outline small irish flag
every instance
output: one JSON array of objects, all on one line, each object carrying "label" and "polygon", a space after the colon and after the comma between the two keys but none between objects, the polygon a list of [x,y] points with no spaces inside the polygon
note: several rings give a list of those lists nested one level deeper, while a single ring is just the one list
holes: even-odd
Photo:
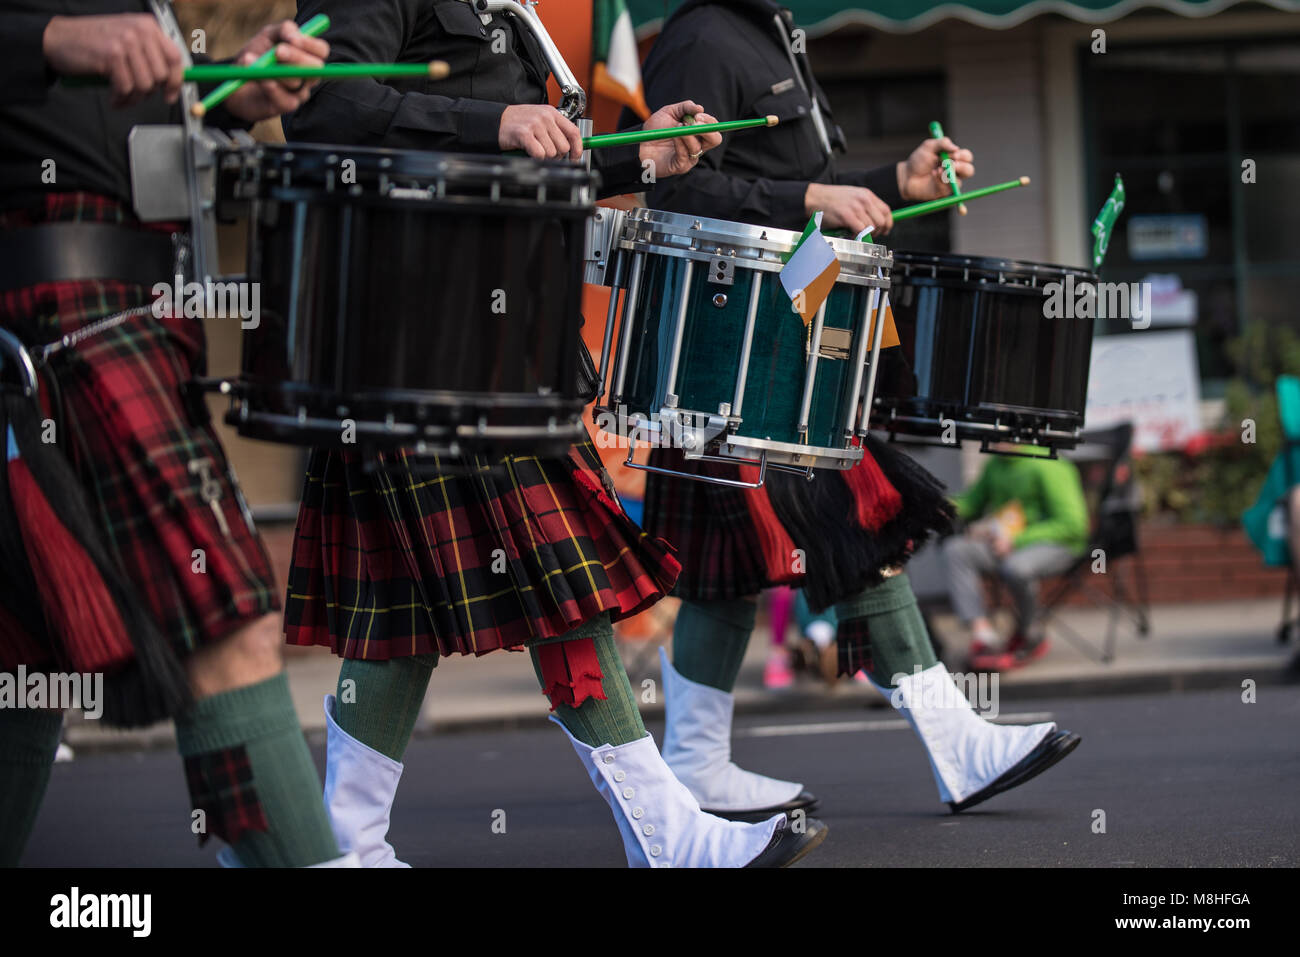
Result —
[{"label": "small irish flag", "polygon": [[809,324],[831,292],[840,273],[840,266],[833,247],[821,232],[822,214],[819,210],[809,221],[799,241],[779,274],[782,285],[791,299],[795,311],[799,313],[805,325]]},{"label": "small irish flag", "polygon": [[650,112],[644,98],[639,55],[631,18],[623,0],[594,0],[593,15],[593,86],[595,92],[630,107],[643,119],[649,118]]}]

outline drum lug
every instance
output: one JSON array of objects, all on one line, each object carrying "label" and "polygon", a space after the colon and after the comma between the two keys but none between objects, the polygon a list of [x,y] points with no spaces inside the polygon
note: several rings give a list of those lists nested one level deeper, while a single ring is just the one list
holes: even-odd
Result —
[{"label": "drum lug", "polygon": [[[688,425],[683,422],[682,416],[665,409],[663,415],[663,421],[668,421],[670,416],[674,424],[674,430],[680,437],[680,445],[684,458],[691,459],[705,455],[710,446],[731,428],[730,419],[724,415],[709,415],[704,426]],[[699,414],[692,414],[689,419],[698,420]]]},{"label": "drum lug", "polygon": [[[709,260],[708,282],[712,284],[725,285],[734,285],[735,261],[724,257],[715,257]],[[715,296],[714,305],[725,305],[725,296],[723,302],[719,304]]]}]

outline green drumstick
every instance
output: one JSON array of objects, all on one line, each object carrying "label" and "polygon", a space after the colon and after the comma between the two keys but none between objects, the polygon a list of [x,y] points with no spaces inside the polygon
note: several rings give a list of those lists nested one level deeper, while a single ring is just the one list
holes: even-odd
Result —
[{"label": "green drumstick", "polygon": [[[188,82],[260,81],[286,79],[317,79],[321,80],[366,77],[413,76],[441,79],[449,75],[450,69],[446,61],[435,60],[424,63],[330,63],[319,66],[272,64],[266,66],[207,64],[190,67],[184,71],[183,79]],[[107,86],[108,78],[97,75],[64,76],[63,83],[72,86]]]},{"label": "green drumstick", "polygon": [[692,118],[682,126],[648,130],[637,130],[584,137],[583,144],[585,149],[591,149],[636,144],[643,142],[716,132],[720,133],[744,129],[777,125],[778,119],[774,114],[759,118],[721,122],[709,124],[696,124]]},{"label": "green drumstick", "polygon": [[243,66],[208,64],[191,67],[185,70],[184,80],[199,82],[222,82],[228,80],[257,81],[279,79],[332,79],[366,77],[417,76],[438,79],[446,77],[450,71],[446,61],[435,60],[423,63],[329,63],[319,66],[308,66],[273,64],[262,66],[251,65]]},{"label": "green drumstick", "polygon": [[[191,114],[197,118],[201,118],[244,84],[244,80],[227,80],[191,108]],[[301,33],[307,36],[318,37],[328,29],[331,22],[327,14],[317,14],[300,27]],[[253,62],[251,66],[260,67],[277,63],[277,44]]]},{"label": "green drumstick", "polygon": [[1029,185],[1031,179],[1027,176],[1023,176],[1019,179],[978,189],[959,195],[955,195],[920,203],[893,211],[893,218],[895,222],[934,212],[960,204],[964,201],[976,199],[1014,188]]},{"label": "green drumstick", "polygon": [[[940,156],[945,179],[953,190],[953,195],[962,196],[961,186],[950,157],[948,153],[941,151]],[[929,125],[930,133],[933,138],[942,140],[945,134],[939,121],[932,121]],[[966,215],[968,211],[964,203],[958,204],[958,210],[961,215]]]}]

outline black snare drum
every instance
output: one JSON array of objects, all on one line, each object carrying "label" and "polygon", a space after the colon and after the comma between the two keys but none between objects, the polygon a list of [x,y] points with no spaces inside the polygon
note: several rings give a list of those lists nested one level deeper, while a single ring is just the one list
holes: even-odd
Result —
[{"label": "black snare drum", "polygon": [[567,163],[541,163],[529,159],[368,149],[322,145],[289,145],[223,154],[220,192],[224,203],[251,201],[248,280],[260,284],[261,322],[243,333],[242,366],[228,419],[243,435],[293,444],[406,447],[445,453],[561,454],[584,435],[577,385],[584,232],[595,191],[593,173]]},{"label": "black snare drum", "polygon": [[[1093,329],[1092,310],[1080,318],[1049,318],[1047,297],[1061,284],[1059,295],[1095,294],[1096,275],[1081,269],[1008,260],[894,251],[892,307],[902,347],[882,351],[872,419],[873,427],[901,435],[1014,442],[1057,448],[1073,448],[1083,425]],[[1076,309],[1057,311],[1073,317]]]}]

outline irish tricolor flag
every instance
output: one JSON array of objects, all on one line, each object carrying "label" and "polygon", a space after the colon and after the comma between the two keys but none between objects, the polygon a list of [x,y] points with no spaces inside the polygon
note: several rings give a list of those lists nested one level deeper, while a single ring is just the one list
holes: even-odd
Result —
[{"label": "irish tricolor flag", "polygon": [[644,119],[650,115],[643,93],[639,56],[631,19],[623,0],[594,0],[593,17],[593,86],[595,92],[628,106]]},{"label": "irish tricolor flag", "polygon": [[782,285],[806,325],[810,322],[832,290],[840,272],[840,265],[831,244],[822,234],[821,227],[823,213],[819,210],[809,221],[797,245],[779,274]]}]

